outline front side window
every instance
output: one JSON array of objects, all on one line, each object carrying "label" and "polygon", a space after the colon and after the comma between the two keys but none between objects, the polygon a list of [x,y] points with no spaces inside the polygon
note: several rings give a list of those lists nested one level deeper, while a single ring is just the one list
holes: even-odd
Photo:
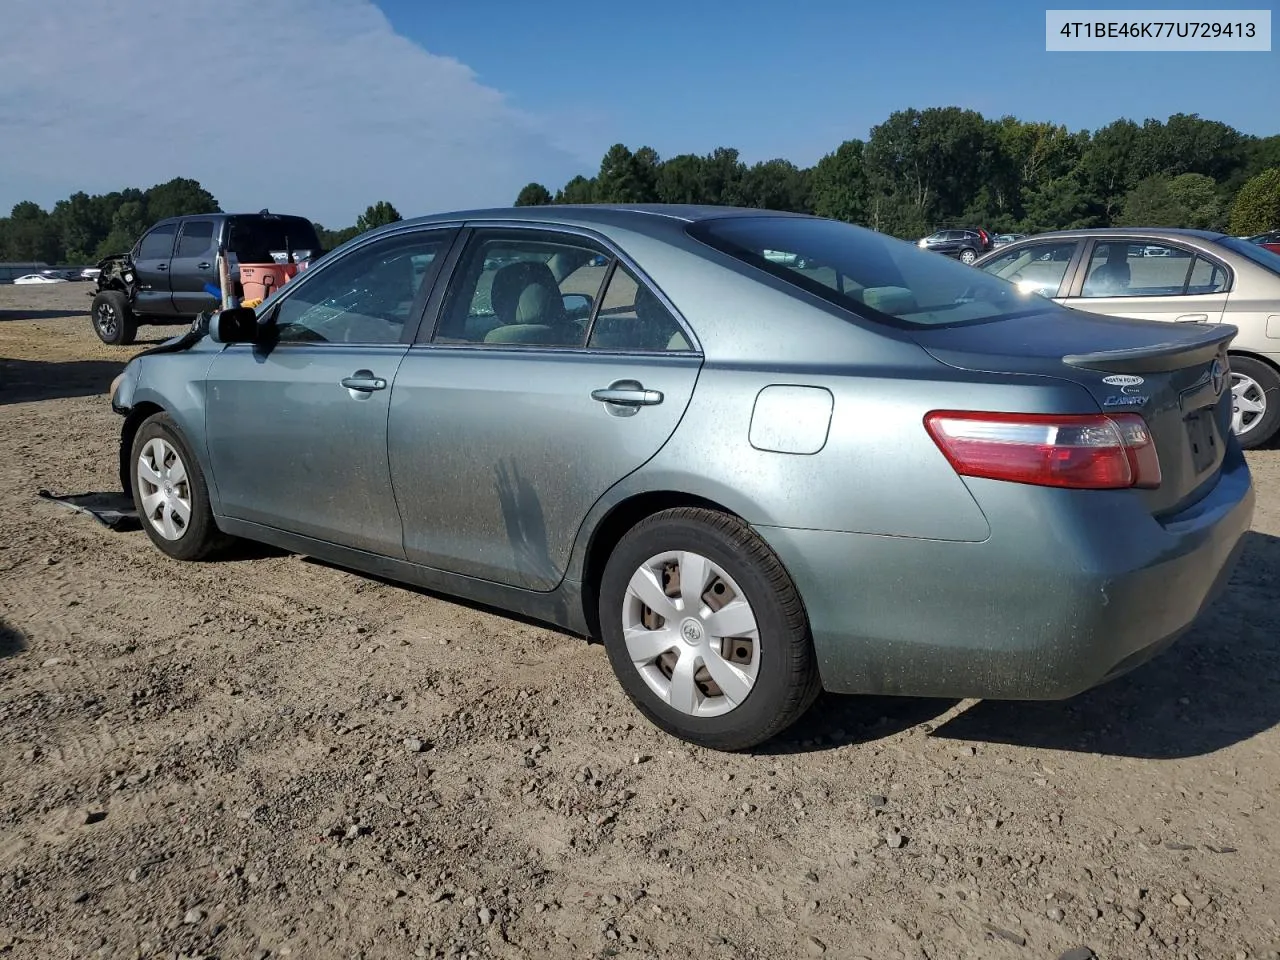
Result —
[{"label": "front side window", "polygon": [[399,342],[413,316],[414,305],[433,264],[445,253],[451,234],[443,231],[395,236],[370,244],[302,276],[298,288],[283,298],[274,316],[279,343],[325,343],[390,344]]},{"label": "front side window", "polygon": [[1078,245],[1078,241],[1051,241],[1024,245],[994,257],[991,261],[982,265],[981,269],[985,272],[1013,283],[1021,290],[1049,297],[1055,297]]},{"label": "front side window", "polygon": [[434,339],[434,343],[506,346],[582,347],[586,341],[587,327],[608,267],[599,264],[601,252],[585,240],[553,234],[498,235],[479,233],[470,243],[457,268]]},{"label": "front side window", "polygon": [[618,351],[689,351],[691,347],[678,322],[651,290],[637,279],[633,273],[619,262],[610,278],[600,303],[588,343],[589,348]]},{"label": "front side window", "polygon": [[1143,243],[1130,240],[1117,240],[1094,244],[1081,294],[1084,298],[1177,296],[1185,293],[1194,255],[1185,249],[1165,243]]},{"label": "front side window", "polygon": [[[1044,309],[1044,303],[1007,281],[875,231],[850,224],[821,218],[746,215],[703,220],[686,228],[691,236],[733,257],[860,316],[898,326],[931,326],[983,322],[1032,313]],[[762,253],[765,249],[793,254],[790,263],[768,259]]]},{"label": "front side window", "polygon": [[169,259],[172,253],[174,237],[176,230],[175,224],[169,223],[157,227],[145,235],[140,242],[137,258],[143,260]]}]

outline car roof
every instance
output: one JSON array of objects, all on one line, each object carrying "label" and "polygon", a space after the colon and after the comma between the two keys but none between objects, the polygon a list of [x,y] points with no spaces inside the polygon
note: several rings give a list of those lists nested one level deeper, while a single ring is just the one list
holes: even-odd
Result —
[{"label": "car roof", "polygon": [[1026,237],[1029,241],[1054,238],[1113,237],[1135,237],[1151,239],[1165,239],[1192,238],[1209,241],[1223,238],[1227,235],[1220,232],[1186,228],[1144,227],[1085,228],[1043,232]]},{"label": "car roof", "polygon": [[814,219],[811,215],[765,209],[715,205],[640,203],[636,204],[553,204],[517,207],[492,207],[444,212],[403,220],[381,227],[379,231],[399,229],[408,226],[466,222],[517,222],[555,226],[620,228],[655,236],[681,230],[689,224],[712,219],[751,216],[763,216]]}]

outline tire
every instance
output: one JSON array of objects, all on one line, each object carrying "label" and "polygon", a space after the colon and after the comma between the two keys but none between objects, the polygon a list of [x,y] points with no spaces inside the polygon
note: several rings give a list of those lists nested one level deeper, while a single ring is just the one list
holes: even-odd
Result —
[{"label": "tire", "polygon": [[[170,416],[165,413],[157,413],[143,422],[137,430],[131,447],[130,468],[134,502],[140,522],[151,540],[163,553],[177,560],[195,561],[209,558],[229,544],[232,539],[218,530],[212,514],[207,487],[198,462]],[[180,464],[184,479],[179,479],[173,471]],[[143,464],[143,457],[151,470],[149,476]],[[161,459],[165,468],[157,471]]]},{"label": "tire", "polygon": [[91,318],[94,330],[102,342],[111,345],[128,345],[135,342],[137,330],[137,319],[133,312],[126,293],[116,290],[100,291],[94,298],[91,307]]},{"label": "tire", "polygon": [[[1267,363],[1247,356],[1230,355],[1233,399],[1233,428],[1242,449],[1255,449],[1268,443],[1280,429],[1280,374]],[[1242,410],[1243,401],[1248,401],[1247,408]]]},{"label": "tire", "polygon": [[[771,739],[803,716],[821,690],[811,635],[802,601],[789,575],[767,545],[739,519],[706,509],[678,508],[660,512],[640,522],[621,539],[606,564],[599,591],[601,633],[613,670],[628,697],[651,722],[671,735],[697,745],[721,751],[745,750]],[[666,590],[677,590],[686,570],[703,570],[701,594],[692,595],[699,612],[685,618],[689,603],[671,598]],[[715,617],[733,606],[733,621]],[[639,598],[642,591],[657,606],[651,607]],[[668,614],[659,621],[651,612],[661,609]],[[718,628],[724,628],[727,639],[717,639]],[[755,631],[741,629],[753,622]],[[630,649],[626,629],[632,629]],[[633,663],[632,650],[642,660]]]},{"label": "tire", "polygon": [[976,260],[977,256],[976,252],[968,248],[960,250],[959,260],[967,265],[971,265]]}]

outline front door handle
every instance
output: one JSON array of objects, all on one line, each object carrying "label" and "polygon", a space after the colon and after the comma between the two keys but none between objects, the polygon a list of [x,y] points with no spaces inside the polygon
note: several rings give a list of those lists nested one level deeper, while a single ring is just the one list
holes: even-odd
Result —
[{"label": "front door handle", "polygon": [[364,392],[370,392],[385,389],[387,385],[387,380],[377,377],[370,370],[359,370],[352,375],[342,379],[341,385],[350,390]]},{"label": "front door handle", "polygon": [[1197,314],[1187,314],[1176,317],[1176,322],[1208,322],[1208,315],[1203,313]]},{"label": "front door handle", "polygon": [[212,264],[208,262],[201,262],[197,264],[198,269],[212,269]]},{"label": "front door handle", "polygon": [[156,266],[157,271],[166,271],[168,268],[168,264],[161,263]]},{"label": "front door handle", "polygon": [[593,390],[591,394],[592,399],[602,402],[636,407],[660,404],[664,398],[660,391],[645,389],[638,381],[628,380],[626,381],[617,381],[606,388]]}]

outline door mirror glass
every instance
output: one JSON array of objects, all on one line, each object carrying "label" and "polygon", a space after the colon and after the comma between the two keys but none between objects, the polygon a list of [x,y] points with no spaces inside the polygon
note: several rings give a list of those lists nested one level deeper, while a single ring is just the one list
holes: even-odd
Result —
[{"label": "door mirror glass", "polygon": [[256,312],[252,308],[240,307],[231,309],[225,309],[212,315],[209,322],[209,335],[214,342],[226,344],[247,343],[257,343],[261,338],[261,330]]},{"label": "door mirror glass", "polygon": [[590,316],[592,305],[592,299],[586,294],[565,294],[562,299],[566,314],[573,319],[585,319]]}]

